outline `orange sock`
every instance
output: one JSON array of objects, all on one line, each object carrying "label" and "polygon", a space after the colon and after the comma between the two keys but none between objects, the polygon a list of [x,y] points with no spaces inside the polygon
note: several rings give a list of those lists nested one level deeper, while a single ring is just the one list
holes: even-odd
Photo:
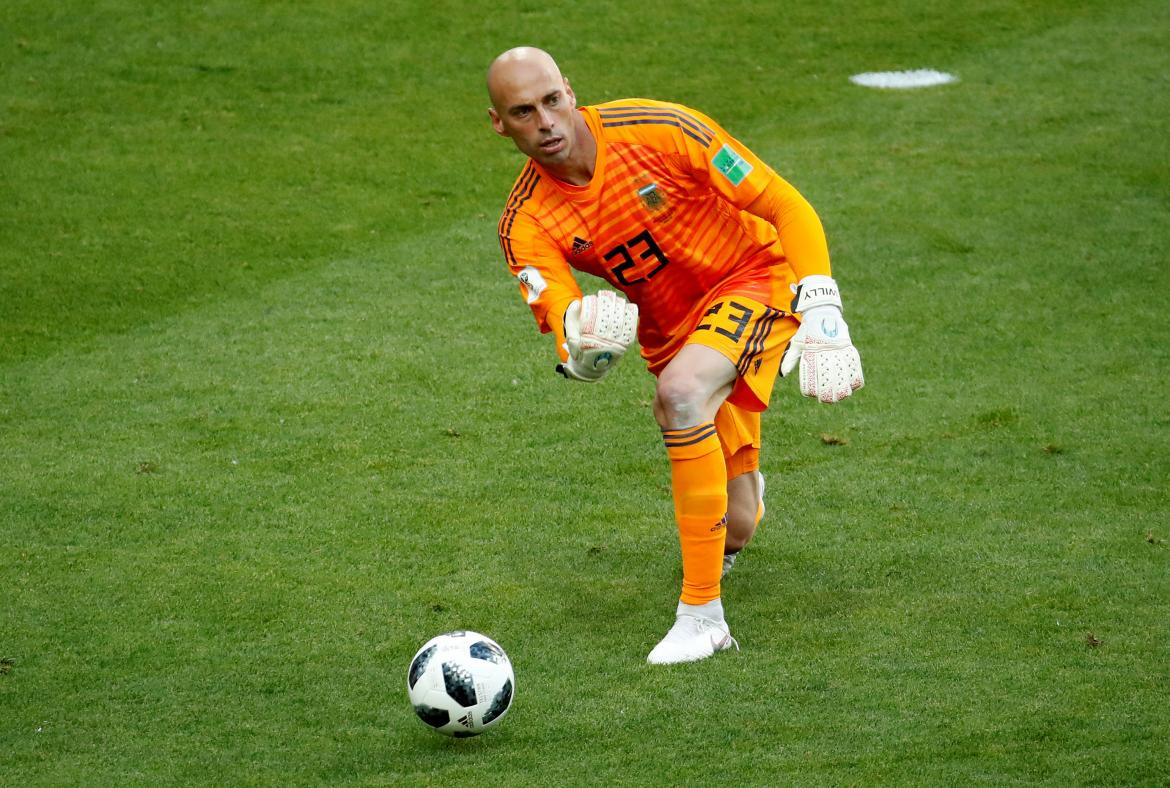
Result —
[{"label": "orange sock", "polygon": [[683,576],[682,603],[697,605],[719,598],[723,551],[726,533],[727,488],[726,467],[714,424],[709,422],[695,427],[663,431],[663,437],[671,463],[672,490],[682,556]]}]

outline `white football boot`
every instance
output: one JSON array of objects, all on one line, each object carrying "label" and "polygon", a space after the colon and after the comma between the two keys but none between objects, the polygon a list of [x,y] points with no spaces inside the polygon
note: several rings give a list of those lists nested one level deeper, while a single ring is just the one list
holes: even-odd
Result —
[{"label": "white football boot", "polygon": [[647,662],[651,664],[672,664],[702,660],[734,645],[738,651],[739,645],[731,635],[727,623],[723,620],[721,602],[717,600],[709,604],[718,606],[718,619],[706,616],[696,611],[695,607],[680,603],[675,623],[665,636],[648,655]]},{"label": "white football boot", "polygon": [[739,553],[737,552],[729,554],[725,554],[723,557],[722,567],[721,580],[725,579],[733,567]]}]

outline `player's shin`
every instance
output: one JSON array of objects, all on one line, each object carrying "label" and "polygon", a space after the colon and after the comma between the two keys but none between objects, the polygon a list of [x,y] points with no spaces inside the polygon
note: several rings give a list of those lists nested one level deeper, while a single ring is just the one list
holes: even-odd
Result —
[{"label": "player's shin", "polygon": [[663,431],[663,437],[671,463],[672,492],[682,554],[683,576],[682,602],[691,605],[701,605],[719,598],[723,550],[726,531],[727,490],[726,467],[714,425],[710,422],[695,427]]}]

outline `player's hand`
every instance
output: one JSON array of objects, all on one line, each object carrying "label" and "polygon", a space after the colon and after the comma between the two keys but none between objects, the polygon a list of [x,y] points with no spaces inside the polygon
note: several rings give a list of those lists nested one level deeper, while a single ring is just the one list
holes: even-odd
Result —
[{"label": "player's hand", "polygon": [[840,296],[835,281],[830,277],[817,275],[806,277],[792,287],[795,294],[791,310],[802,315],[801,326],[791,340],[781,359],[781,376],[787,376],[799,363],[801,393],[825,403],[835,403],[849,396],[865,384],[859,355],[850,338],[848,327],[843,318]]},{"label": "player's hand", "polygon": [[586,382],[595,382],[605,376],[619,361],[635,338],[638,315],[637,305],[627,302],[615,292],[605,290],[572,302],[565,314],[565,335],[569,358],[567,362],[557,365],[557,371],[570,379]]}]

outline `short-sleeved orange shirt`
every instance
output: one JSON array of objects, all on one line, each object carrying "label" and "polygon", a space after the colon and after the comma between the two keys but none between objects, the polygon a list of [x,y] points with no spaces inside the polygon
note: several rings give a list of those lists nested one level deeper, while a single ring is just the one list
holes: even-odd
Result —
[{"label": "short-sleeved orange shirt", "polygon": [[707,116],[681,105],[643,99],[630,99],[579,108],[597,142],[596,167],[590,184],[579,187],[557,180],[529,159],[515,184],[499,224],[500,241],[507,263],[543,332],[553,329],[549,314],[560,315],[581,293],[569,267],[601,278],[639,306],[638,340],[650,371],[656,373],[676,354],[702,316],[703,306],[725,291],[748,296],[766,304],[787,304],[788,285],[795,279],[772,224],[743,210],[779,175]]}]

